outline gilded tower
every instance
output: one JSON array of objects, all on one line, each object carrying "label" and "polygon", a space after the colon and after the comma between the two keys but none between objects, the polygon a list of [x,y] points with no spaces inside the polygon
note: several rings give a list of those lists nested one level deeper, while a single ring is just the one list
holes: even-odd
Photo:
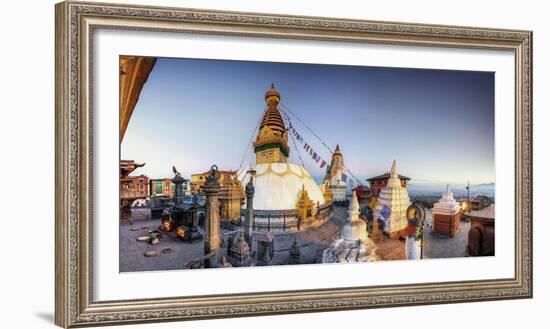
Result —
[{"label": "gilded tower", "polygon": [[283,119],[278,109],[278,105],[280,102],[280,95],[272,83],[271,88],[266,92],[265,99],[267,108],[262,119],[256,140],[253,145],[256,156],[256,164],[267,163],[286,163],[289,155],[289,151],[287,130]]}]

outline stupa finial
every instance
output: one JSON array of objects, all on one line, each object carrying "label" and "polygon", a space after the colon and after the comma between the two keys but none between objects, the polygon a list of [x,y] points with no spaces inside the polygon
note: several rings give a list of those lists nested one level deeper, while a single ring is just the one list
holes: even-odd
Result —
[{"label": "stupa finial", "polygon": [[348,210],[348,220],[351,221],[359,220],[360,208],[355,189],[353,192],[349,205]]},{"label": "stupa finial", "polygon": [[449,193],[450,193],[450,186],[448,183],[446,187],[446,192]]},{"label": "stupa finial", "polygon": [[397,177],[397,173],[396,160],[393,160],[392,167],[391,166],[390,176],[393,177]]},{"label": "stupa finial", "polygon": [[266,93],[265,96],[265,100],[268,104],[272,102],[277,105],[280,101],[280,94],[275,87],[274,82],[273,84],[272,82],[271,87]]}]

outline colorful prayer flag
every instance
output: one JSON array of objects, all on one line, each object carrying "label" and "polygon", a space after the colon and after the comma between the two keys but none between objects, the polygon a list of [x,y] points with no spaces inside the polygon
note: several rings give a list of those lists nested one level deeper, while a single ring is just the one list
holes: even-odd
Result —
[{"label": "colorful prayer flag", "polygon": [[348,177],[346,176],[348,175],[342,174],[342,181],[345,182],[346,182]]},{"label": "colorful prayer flag", "polygon": [[306,142],[304,145],[304,149],[308,150],[307,149],[308,145]]},{"label": "colorful prayer flag", "polygon": [[323,168],[326,164],[327,163],[323,160],[321,163],[320,168]]},{"label": "colorful prayer flag", "polygon": [[315,160],[317,157],[317,153],[315,152],[314,151],[312,158]]}]

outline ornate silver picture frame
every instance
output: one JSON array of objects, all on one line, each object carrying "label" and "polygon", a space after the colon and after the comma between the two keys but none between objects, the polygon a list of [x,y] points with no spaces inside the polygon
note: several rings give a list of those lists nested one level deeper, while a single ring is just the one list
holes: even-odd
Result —
[{"label": "ornate silver picture frame", "polygon": [[[65,1],[56,5],[56,132],[55,137],[56,157],[56,216],[55,239],[56,273],[55,324],[64,327],[201,319],[357,309],[526,298],[531,298],[533,290],[532,227],[532,32],[528,31],[370,21],[199,10]],[[117,30],[221,35],[243,38],[249,37],[355,43],[512,51],[515,59],[515,177],[514,181],[515,213],[509,215],[514,218],[514,278],[374,286],[355,286],[338,288],[238,293],[216,295],[98,301],[93,298],[94,253],[92,232],[94,225],[94,155],[93,150],[94,111],[92,78],[94,35],[99,30]]]}]

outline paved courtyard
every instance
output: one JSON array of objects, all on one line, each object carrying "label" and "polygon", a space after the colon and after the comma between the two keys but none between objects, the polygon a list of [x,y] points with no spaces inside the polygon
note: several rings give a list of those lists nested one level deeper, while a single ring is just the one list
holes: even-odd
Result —
[{"label": "paved courtyard", "polygon": [[[160,223],[160,219],[151,219],[147,214],[147,210],[137,208],[133,210],[133,223],[122,221],[120,227],[120,271],[125,272],[182,269],[188,261],[200,258],[204,252],[204,241],[186,242],[180,240],[171,232],[162,232],[159,245],[154,245],[138,240],[139,237],[147,236],[149,231],[158,230]],[[302,246],[302,253],[307,264],[320,263],[322,253],[331,243],[334,239],[339,238],[344,221],[347,216],[347,209],[340,207],[335,207],[334,216],[320,227],[297,233],[274,233],[275,255],[272,261],[274,265],[287,264],[291,245],[296,237]],[[465,257],[468,231],[468,223],[461,222],[461,228],[457,235],[451,238],[432,232],[431,227],[431,211],[428,209],[425,230],[424,258]],[[405,259],[404,241],[392,239],[385,239],[377,244],[377,253],[382,260],[394,260]],[[234,231],[221,230],[225,240]],[[256,249],[256,240],[260,234],[254,233],[252,246]],[[146,253],[152,251],[156,252],[156,256],[146,257]],[[224,255],[227,248],[222,248]]]},{"label": "paved courtyard", "polygon": [[465,257],[468,240],[469,224],[468,222],[460,221],[460,228],[456,235],[451,238],[441,234],[432,231],[432,216],[431,209],[427,209],[424,231],[424,243],[423,258],[442,258]]}]

